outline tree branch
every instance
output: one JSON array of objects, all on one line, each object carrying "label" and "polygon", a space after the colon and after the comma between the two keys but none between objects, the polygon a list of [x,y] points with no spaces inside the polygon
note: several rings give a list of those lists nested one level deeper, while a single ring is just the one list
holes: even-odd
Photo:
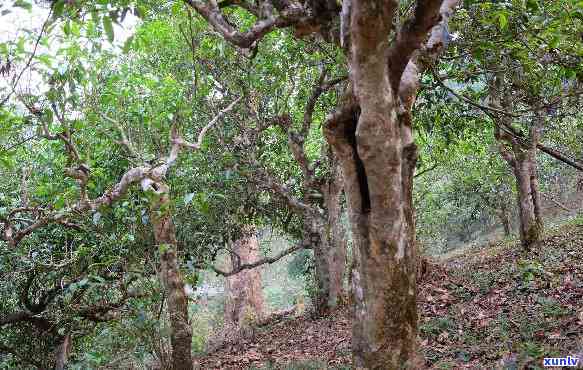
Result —
[{"label": "tree branch", "polygon": [[[278,17],[274,13],[274,9],[269,6],[262,6],[262,11],[264,18],[257,21],[248,31],[242,32],[239,31],[225,19],[216,1],[184,0],[184,2],[193,8],[217,31],[229,42],[239,47],[246,49],[253,47],[254,43],[276,28],[284,28],[295,24],[305,17],[305,11],[301,5],[294,3],[288,3],[287,7],[280,9]],[[235,1],[228,5],[235,5]]]},{"label": "tree branch", "polygon": [[429,31],[438,23],[441,17],[439,10],[443,0],[418,0],[415,9],[413,17],[406,21],[399,31],[395,42],[389,51],[389,77],[394,91],[398,91],[402,75],[414,52],[422,47],[424,41],[427,39]]},{"label": "tree branch", "polygon": [[175,161],[179,148],[185,148],[193,150],[199,150],[202,145],[203,140],[207,132],[227,113],[233,109],[242,98],[243,97],[238,97],[225,108],[222,110],[201,130],[195,143],[191,143],[185,140],[179,135],[178,130],[176,124],[173,125],[171,131],[171,142],[173,146],[175,154],[172,154],[172,150],[167,162],[171,162]]},{"label": "tree branch", "polygon": [[505,110],[490,106],[480,104],[460,94],[453,89],[446,85],[442,78],[441,78],[433,68],[431,68],[431,71],[438,84],[448,91],[453,95],[464,102],[482,110],[482,111],[495,113],[504,115],[510,117],[517,118],[521,117],[521,115],[505,111]]},{"label": "tree branch", "polygon": [[[264,181],[264,185],[285,201],[290,208],[301,214],[318,215],[320,214],[310,206],[292,195],[290,190],[285,186],[281,184],[270,174],[264,169],[258,161],[253,159],[252,163],[256,169],[256,173]],[[251,181],[258,182],[258,178],[254,176],[250,176]]]},{"label": "tree branch", "polygon": [[414,175],[414,179],[415,178],[419,177],[435,169],[439,166],[439,163],[435,163],[434,165],[419,172]]},{"label": "tree branch", "polygon": [[230,271],[224,271],[212,266],[214,272],[225,277],[228,277],[236,274],[244,270],[255,268],[262,265],[275,263],[284,257],[290,254],[303,249],[307,249],[310,245],[307,241],[303,241],[287,249],[272,257],[266,257],[255,262],[246,264],[240,264],[234,269]]},{"label": "tree branch", "polygon": [[563,204],[555,200],[555,199],[548,195],[543,193],[540,194],[546,199],[550,201],[554,204],[560,208],[569,212],[576,212],[579,210],[577,209],[572,209],[567,207]]},{"label": "tree branch", "polygon": [[16,87],[18,84],[24,73],[30,66],[35,56],[41,39],[50,21],[53,11],[52,6],[48,15],[42,26],[38,36],[35,41],[34,47],[32,52],[29,58],[24,66],[14,80],[11,85],[11,90],[6,97],[4,97],[0,103],[0,108],[9,100],[12,95],[16,91]]}]

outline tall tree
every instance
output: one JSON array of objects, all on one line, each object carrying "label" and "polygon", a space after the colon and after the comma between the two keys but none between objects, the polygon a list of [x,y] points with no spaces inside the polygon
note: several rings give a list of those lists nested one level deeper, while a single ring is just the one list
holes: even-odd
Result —
[{"label": "tall tree", "polygon": [[[246,31],[241,31],[227,19],[217,2],[186,0],[190,5],[230,42],[242,48],[254,48],[259,40],[275,28],[293,27],[297,37],[314,33],[345,48],[350,72],[350,85],[336,111],[330,115],[325,127],[326,136],[341,164],[350,220],[356,249],[357,267],[352,279],[355,298],[353,333],[353,353],[355,366],[371,368],[395,368],[413,365],[417,327],[416,300],[416,254],[412,200],[412,181],[416,160],[416,151],[411,128],[411,112],[418,87],[419,72],[423,69],[420,56],[426,53],[431,60],[446,44],[444,28],[457,1],[417,1],[412,17],[401,25],[392,22],[395,17],[399,18],[399,1],[343,1],[341,7],[336,1],[316,2],[299,2],[295,1],[221,4],[241,7],[259,19]],[[393,31],[396,36],[389,43],[389,37]],[[425,45],[429,32],[432,36]]]},{"label": "tall tree", "polygon": [[[500,154],[508,164],[516,180],[517,200],[522,245],[528,249],[542,237],[544,228],[536,153],[540,150],[560,161],[582,170],[581,164],[556,150],[543,145],[544,133],[548,131],[549,121],[561,121],[572,108],[568,101],[581,94],[580,81],[583,72],[572,50],[583,50],[583,44],[578,36],[583,28],[582,21],[571,16],[580,7],[574,2],[542,1],[515,2],[503,4],[491,2],[481,3],[469,1],[465,3],[464,11],[459,12],[459,20],[466,28],[469,21],[472,25],[471,30],[456,40],[452,49],[456,67],[452,72],[451,64],[443,67],[451,72],[466,91],[463,95],[441,82],[442,86],[483,112],[491,119]],[[472,94],[471,90],[481,90],[476,85],[484,87],[482,93]],[[477,103],[477,98],[487,96],[487,100]],[[483,39],[484,32],[492,35],[487,39]]]}]

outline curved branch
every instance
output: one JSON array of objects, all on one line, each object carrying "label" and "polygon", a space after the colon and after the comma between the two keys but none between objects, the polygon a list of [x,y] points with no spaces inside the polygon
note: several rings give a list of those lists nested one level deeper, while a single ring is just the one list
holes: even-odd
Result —
[{"label": "curved branch", "polygon": [[[234,108],[238,104],[242,97],[238,97],[225,108],[218,113],[200,132],[197,138],[197,142],[191,143],[185,140],[178,134],[178,130],[176,125],[173,125],[171,131],[171,141],[175,150],[171,153],[167,161],[171,163],[175,160],[177,155],[178,149],[183,148],[194,150],[198,150],[201,148],[203,140],[206,134],[223,116]],[[173,156],[173,152],[176,152]]]},{"label": "curved branch", "polygon": [[246,264],[240,264],[234,269],[230,271],[224,271],[219,269],[214,266],[211,267],[214,272],[225,277],[228,277],[236,274],[244,270],[252,269],[265,264],[270,264],[274,263],[278,261],[284,257],[290,254],[303,249],[308,249],[310,244],[306,241],[301,242],[287,249],[272,257],[266,257],[255,262]]},{"label": "curved branch", "polygon": [[[313,208],[292,195],[290,190],[285,186],[281,184],[270,174],[264,169],[258,161],[253,160],[252,163],[256,169],[256,174],[259,174],[260,178],[264,180],[264,185],[275,193],[279,197],[284,200],[291,209],[301,214],[318,215],[320,214]],[[258,183],[258,180],[254,175],[250,175],[251,180]]]},{"label": "curved branch", "polygon": [[443,0],[418,0],[415,9],[413,17],[406,21],[397,34],[396,40],[389,52],[389,56],[390,78],[393,91],[397,91],[404,71],[414,52],[423,46],[423,42],[427,39],[429,31],[441,20],[440,9]]},{"label": "curved branch", "polygon": [[[391,76],[391,85],[405,104],[405,110],[410,110],[415,101],[416,95],[419,88],[419,75],[438,58],[447,45],[448,41],[448,23],[454,9],[457,5],[459,0],[443,0],[439,9],[439,21],[432,26],[428,41],[424,46],[415,48],[411,51],[404,50],[405,54],[409,53],[404,66],[398,55],[392,62],[396,63],[396,67],[389,65]],[[428,14],[419,13],[420,22],[425,21],[428,25],[435,20]],[[432,10],[435,4],[424,4]],[[390,52],[391,55],[398,51]],[[388,62],[391,63],[391,57]]]},{"label": "curved branch", "polygon": [[[265,18],[257,21],[248,31],[240,32],[231,24],[226,19],[223,15],[216,1],[184,0],[184,2],[193,8],[217,31],[229,42],[239,47],[246,49],[251,48],[255,42],[261,39],[268,33],[277,28],[285,28],[295,24],[305,17],[305,10],[298,4],[292,4],[287,1],[287,7],[281,9],[278,16],[275,15],[271,6],[263,6],[261,10],[264,14]],[[237,5],[235,1],[228,5]]]}]

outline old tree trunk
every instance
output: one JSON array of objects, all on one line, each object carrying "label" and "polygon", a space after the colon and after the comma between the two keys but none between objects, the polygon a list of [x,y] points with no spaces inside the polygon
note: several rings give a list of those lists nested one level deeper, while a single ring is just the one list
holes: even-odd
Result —
[{"label": "old tree trunk", "polygon": [[343,186],[339,174],[340,170],[338,166],[334,164],[332,170],[332,176],[321,188],[326,214],[322,217],[306,217],[306,229],[310,236],[310,243],[314,251],[315,274],[317,289],[314,301],[316,313],[321,316],[325,315],[343,303],[345,297],[344,286],[344,280],[346,268],[346,254],[347,250],[346,233],[341,221]]},{"label": "old tree trunk", "polygon": [[543,222],[541,214],[541,201],[538,186],[538,180],[536,162],[536,147],[532,148],[516,148],[512,166],[517,182],[519,214],[520,222],[520,234],[522,243],[527,249],[541,238],[543,230]]},{"label": "old tree trunk", "polygon": [[150,216],[153,225],[155,238],[160,254],[160,280],[166,292],[168,309],[171,327],[172,369],[177,370],[193,369],[191,354],[192,331],[188,316],[188,301],[185,291],[184,281],[181,274],[177,254],[177,244],[175,228],[172,217],[168,186],[161,181],[150,184],[155,195],[151,203]]},{"label": "old tree trunk", "polygon": [[393,9],[382,2],[354,2],[351,26],[353,31],[352,40],[351,79],[360,114],[357,120],[357,110],[346,114],[347,120],[330,121],[328,138],[342,163],[356,258],[352,278],[354,299],[353,354],[356,366],[370,368],[396,368],[413,365],[410,361],[414,355],[417,330],[416,289],[416,254],[411,196],[412,176],[417,154],[408,123],[401,121],[397,111],[398,103],[388,79],[388,37]]},{"label": "old tree trunk", "polygon": [[[541,213],[541,203],[540,194],[538,186],[538,179],[536,161],[536,147],[523,147],[522,145],[511,140],[510,145],[510,150],[499,134],[498,136],[500,152],[512,170],[516,179],[517,189],[517,203],[519,212],[520,228],[520,235],[522,246],[528,249],[541,238],[544,229],[544,225]],[[531,139],[536,144],[538,135],[532,132],[535,128],[531,128]]]},{"label": "old tree trunk", "polygon": [[[417,154],[412,134],[411,111],[417,89],[419,68],[416,62],[416,45],[422,43],[427,33],[439,20],[439,2],[418,5],[410,34],[400,32],[394,45],[390,45],[388,36],[392,29],[393,14],[397,3],[390,1],[352,1],[350,24],[350,86],[339,109],[329,117],[325,133],[341,163],[355,249],[355,265],[352,278],[354,309],[352,346],[355,366],[373,369],[417,368],[416,341],[417,331],[416,284],[417,255],[412,197],[412,183]],[[411,53],[412,59],[407,58],[407,52]]]},{"label": "old tree trunk", "polygon": [[[226,278],[225,324],[237,328],[247,327],[261,321],[264,316],[264,300],[262,286],[261,274],[257,267],[254,269],[247,269]],[[257,239],[255,227],[245,227],[239,239],[233,243],[231,259],[232,270],[236,270],[242,264],[250,264],[260,259],[258,237]]]},{"label": "old tree trunk", "polygon": [[341,174],[340,167],[334,163],[331,178],[324,186],[324,201],[326,205],[327,215],[327,222],[324,231],[327,241],[326,260],[329,267],[330,292],[328,296],[328,306],[333,309],[345,301],[344,282],[346,267],[347,248],[346,231],[341,219],[342,215],[342,200],[344,192],[343,183],[341,179]]},{"label": "old tree trunk", "polygon": [[294,27],[296,37],[317,32],[325,40],[335,42],[346,50],[350,74],[350,83],[338,108],[328,117],[324,127],[326,137],[341,165],[354,244],[355,266],[352,278],[354,307],[353,330],[353,357],[355,366],[373,369],[417,368],[415,339],[417,334],[416,289],[416,251],[412,202],[412,181],[417,155],[411,128],[411,111],[418,88],[418,76],[425,63],[433,60],[446,44],[446,23],[458,0],[418,0],[410,18],[400,26],[395,26],[399,4],[397,0],[343,0],[340,4],[336,1],[257,1],[260,5],[265,4],[257,14],[267,14],[247,31],[239,31],[228,22],[217,3],[188,0],[189,4],[228,41],[246,50],[274,28]]},{"label": "old tree trunk", "polygon": [[[500,154],[509,165],[515,176],[517,189],[517,203],[519,214],[521,243],[526,250],[530,249],[534,243],[540,240],[544,230],[544,225],[541,212],[541,196],[539,191],[536,156],[543,120],[538,112],[536,117],[530,122],[528,140],[524,140],[514,133],[511,118],[506,115],[499,116],[495,123],[495,137],[497,141]],[[510,97],[508,91],[503,91],[504,81],[503,76],[497,75],[490,84],[490,92],[494,105],[511,112]]]}]

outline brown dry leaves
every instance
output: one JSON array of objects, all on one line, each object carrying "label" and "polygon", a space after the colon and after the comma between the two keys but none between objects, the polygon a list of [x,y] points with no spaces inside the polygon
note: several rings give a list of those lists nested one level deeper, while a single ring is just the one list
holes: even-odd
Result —
[{"label": "brown dry leaves", "polygon": [[[498,245],[494,254],[492,248],[456,259],[455,263],[433,266],[420,283],[418,302],[420,335],[419,344],[428,368],[474,369],[479,368],[533,368],[542,364],[542,357],[550,355],[570,355],[583,354],[583,254],[583,226],[569,225],[542,241],[535,253],[526,256],[517,245]],[[236,369],[259,368],[271,365],[281,369],[284,364],[309,360],[318,360],[328,368],[350,366],[350,322],[347,309],[343,309],[324,319],[314,320],[308,317],[289,318],[259,331],[253,341],[244,341],[235,346],[224,348],[206,357],[198,358],[197,362],[203,369]]]}]

